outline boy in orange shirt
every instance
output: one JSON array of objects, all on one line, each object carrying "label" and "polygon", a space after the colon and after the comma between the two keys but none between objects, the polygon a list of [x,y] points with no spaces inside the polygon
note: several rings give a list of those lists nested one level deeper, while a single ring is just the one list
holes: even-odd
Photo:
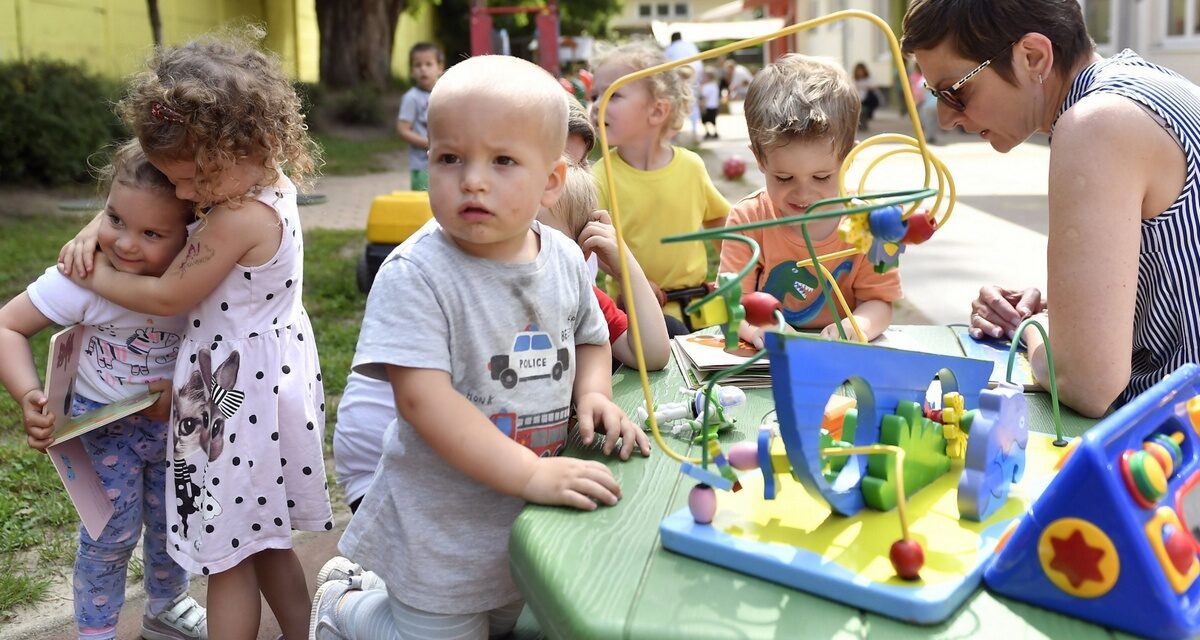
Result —
[{"label": "boy in orange shirt", "polygon": [[[752,81],[744,105],[752,151],[766,179],[766,188],[744,198],[731,209],[727,226],[801,216],[814,201],[838,196],[837,176],[840,167],[853,145],[860,108],[857,90],[844,71],[829,62],[792,53],[763,69]],[[810,258],[799,224],[740,232],[761,245],[759,261],[742,281],[743,292],[764,291],[782,302],[784,318],[795,328],[822,328],[821,336],[835,339],[840,335],[825,302],[826,291],[818,286],[817,273],[813,266],[797,267],[795,263]],[[877,274],[863,253],[826,263],[868,341],[880,335],[891,322],[893,301],[902,297],[898,270]],[[850,248],[837,234],[838,217],[812,221],[807,228],[818,256]],[[750,260],[751,250],[744,242],[723,242],[721,251],[720,272],[738,272]],[[761,349],[762,330],[743,321],[739,334],[742,339]],[[847,335],[854,335],[848,318],[841,320]]]}]

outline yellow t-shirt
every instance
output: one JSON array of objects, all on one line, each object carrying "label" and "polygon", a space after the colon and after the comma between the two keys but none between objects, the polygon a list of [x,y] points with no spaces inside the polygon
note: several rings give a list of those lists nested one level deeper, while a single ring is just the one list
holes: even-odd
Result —
[{"label": "yellow t-shirt", "polygon": [[[796,268],[795,263],[810,257],[798,226],[780,226],[737,232],[759,243],[761,250],[759,260],[742,281],[743,292],[762,291],[769,293],[782,303],[785,319],[795,328],[822,328],[833,322],[811,266]],[[863,254],[822,262],[834,277],[851,311],[862,301],[875,299],[890,303],[902,297],[900,278],[898,268],[879,275]],[[730,226],[780,218],[764,189],[745,197],[734,206],[726,223]],[[719,272],[735,273],[745,266],[751,255],[750,247],[742,242],[723,241]],[[826,238],[813,241],[814,248],[820,256],[850,248],[835,231]]]},{"label": "yellow t-shirt", "polygon": [[[718,191],[709,176],[702,160],[695,152],[673,146],[674,156],[667,166],[654,171],[642,171],[630,166],[614,152],[612,156],[614,182],[620,198],[622,228],[626,242],[650,281],[659,286],[664,292],[697,286],[704,283],[707,271],[706,250],[701,241],[662,244],[662,237],[698,231],[704,222],[725,218],[731,206]],[[612,210],[604,164],[596,162],[594,172],[599,185],[600,204],[603,208]]]}]

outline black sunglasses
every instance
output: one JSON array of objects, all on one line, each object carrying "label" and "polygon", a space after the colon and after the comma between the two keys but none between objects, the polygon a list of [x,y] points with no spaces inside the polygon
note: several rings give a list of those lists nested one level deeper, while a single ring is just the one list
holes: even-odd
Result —
[{"label": "black sunglasses", "polygon": [[982,71],[1001,55],[1008,51],[1017,41],[1013,41],[1001,51],[982,63],[948,88],[940,90],[930,86],[926,81],[924,86],[932,95],[954,111],[963,112],[966,108],[965,103],[958,97],[957,93],[963,85]]}]

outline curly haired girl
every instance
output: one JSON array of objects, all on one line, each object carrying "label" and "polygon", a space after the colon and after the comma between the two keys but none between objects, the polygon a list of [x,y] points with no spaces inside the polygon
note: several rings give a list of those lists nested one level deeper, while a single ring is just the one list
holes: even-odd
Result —
[{"label": "curly haired girl", "polygon": [[[704,283],[707,270],[706,251],[701,243],[660,244],[661,237],[722,226],[731,207],[709,178],[702,159],[695,152],[670,144],[689,115],[693,98],[690,83],[691,67],[683,66],[622,86],[609,100],[603,119],[609,145],[617,148],[612,162],[613,180],[620,197],[623,227],[629,247],[641,265],[664,306],[664,312],[678,319],[684,319],[678,302],[667,303],[673,292],[696,288]],[[662,50],[650,43],[637,41],[617,47],[601,48],[591,63],[593,72],[592,118],[599,127],[599,98],[620,77],[667,62]],[[605,166],[598,164],[595,171],[599,184],[601,208],[612,209]]]},{"label": "curly haired girl", "polygon": [[[296,96],[277,61],[245,42],[206,38],[156,52],[147,71],[135,76],[117,110],[140,141],[151,163],[167,176],[180,199],[191,201],[202,218],[179,255],[160,278],[118,272],[103,254],[94,255],[94,272],[89,278],[76,269],[73,280],[116,303],[144,313],[187,313],[187,333],[178,355],[169,441],[173,476],[167,487],[169,553],[186,569],[209,576],[208,607],[223,613],[209,620],[214,638],[254,638],[259,624],[261,591],[288,638],[304,637],[310,603],[302,567],[292,547],[292,530],[331,530],[332,524],[321,448],[325,406],[313,331],[301,302],[303,279],[303,243],[293,178],[311,174],[315,160]],[[67,268],[82,263],[72,255],[64,255]]]}]

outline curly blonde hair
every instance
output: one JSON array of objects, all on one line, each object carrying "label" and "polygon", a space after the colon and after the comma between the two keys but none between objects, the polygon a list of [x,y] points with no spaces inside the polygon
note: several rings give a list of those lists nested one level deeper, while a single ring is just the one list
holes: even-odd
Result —
[{"label": "curly blonde hair", "polygon": [[[680,131],[689,116],[694,99],[691,81],[693,70],[688,64],[663,73],[656,74],[640,81],[646,83],[654,99],[665,99],[669,102],[671,113],[664,128],[665,132],[672,133]],[[590,61],[590,67],[594,71],[606,64],[626,64],[636,71],[642,70],[668,62],[663,50],[651,41],[645,40],[635,40],[618,46],[610,44],[598,43],[594,55]]]},{"label": "curly blonde hair", "polygon": [[125,95],[117,105],[117,113],[136,136],[148,156],[196,163],[197,210],[215,203],[214,189],[223,170],[244,157],[262,157],[264,172],[260,187],[275,183],[283,171],[298,184],[306,185],[315,172],[321,154],[308,135],[299,99],[275,56],[260,51],[252,44],[265,34],[260,28],[247,27],[241,35],[205,36],[182,45],[160,49],[150,58],[147,69],[131,78]]}]

